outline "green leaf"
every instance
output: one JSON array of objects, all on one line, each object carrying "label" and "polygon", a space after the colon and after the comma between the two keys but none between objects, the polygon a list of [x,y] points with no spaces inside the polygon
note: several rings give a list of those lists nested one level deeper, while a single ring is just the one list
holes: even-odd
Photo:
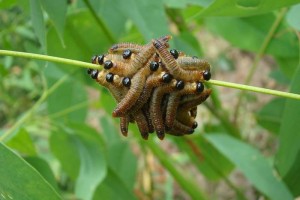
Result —
[{"label": "green leaf", "polygon": [[112,45],[106,36],[103,31],[99,26],[95,26],[96,22],[92,15],[88,11],[80,10],[80,11],[70,14],[67,18],[63,37],[64,39],[65,46],[62,46],[59,38],[54,29],[50,29],[47,35],[48,47],[48,51],[49,55],[68,58],[72,59],[85,61],[90,62],[91,57],[95,54],[102,54],[107,52],[108,47]]},{"label": "green leaf", "polygon": [[[109,91],[105,88],[101,88],[101,93],[99,101],[99,103],[101,107],[102,108],[108,113],[112,113],[117,103],[115,99],[114,99]],[[100,87],[102,87],[101,85]]]},{"label": "green leaf", "polygon": [[[168,171],[186,193],[191,196],[192,199],[198,199],[196,200],[206,199],[205,195],[194,181],[196,181],[192,178],[192,174],[191,176],[186,176],[188,175],[185,171],[181,170],[180,171],[169,156],[165,156],[168,154],[166,152],[162,150],[159,146],[149,139],[148,141],[141,141],[140,145],[148,147],[151,151],[157,158],[160,162],[163,167]],[[135,134],[138,135],[138,133]]]},{"label": "green leaf", "polygon": [[184,52],[186,54],[192,56],[197,56],[199,57],[203,55],[203,53],[198,40],[190,33],[188,32],[181,32],[179,36],[174,37],[174,42],[176,50],[177,49]]},{"label": "green leaf", "polygon": [[204,136],[208,139],[209,143],[210,142],[221,152],[230,160],[236,165],[236,166],[255,187],[265,195],[269,198],[273,200],[283,200],[281,199],[290,200],[294,199],[292,195],[286,186],[273,172],[274,170],[267,160],[268,159],[264,158],[260,152],[247,144],[235,139],[228,135],[214,134]]},{"label": "green leaf", "polygon": [[25,160],[41,174],[48,183],[50,183],[53,188],[58,192],[59,192],[59,190],[53,173],[50,167],[46,161],[38,157],[31,156],[29,157],[25,157]]},{"label": "green leaf", "polygon": [[119,12],[113,12],[116,8],[115,4],[110,1],[104,0],[89,0],[93,8],[96,12],[99,18],[103,19],[104,22],[107,27],[115,36],[120,37],[125,35],[126,33],[125,27],[126,25],[127,18],[123,13]]},{"label": "green leaf", "polygon": [[268,103],[257,113],[256,117],[257,121],[261,126],[274,133],[277,134],[279,133],[279,129],[281,124],[282,115],[284,110],[285,102],[286,99],[278,98],[274,99],[273,99]]},{"label": "green leaf", "polygon": [[[112,120],[106,116],[111,114],[107,114],[107,115],[100,118],[100,124],[103,131],[104,137],[107,144],[110,145],[115,143],[119,143],[121,141],[120,136],[120,132],[115,125]],[[102,97],[101,100],[102,102]],[[117,120],[119,120],[118,118]]]},{"label": "green leaf", "polygon": [[108,148],[108,162],[109,166],[118,176],[123,181],[126,186],[127,187],[133,189],[136,182],[137,166],[137,159],[135,155],[133,154],[131,149],[128,143],[122,142],[121,141],[110,145]]},{"label": "green leaf", "polygon": [[62,199],[59,195],[47,181],[32,167],[20,157],[9,149],[2,143],[0,143],[0,181],[0,197],[6,199],[38,200],[42,199],[47,200],[58,200]]},{"label": "green leaf", "polygon": [[204,10],[200,14],[200,16],[245,16],[256,15],[264,13],[273,11],[273,10],[299,3],[300,1],[298,0],[283,0],[285,1],[279,0],[216,0]]},{"label": "green leaf", "polygon": [[110,199],[119,200],[128,199],[132,200],[136,199],[132,188],[128,188],[126,184],[126,180],[121,179],[116,173],[109,169],[106,177],[104,180],[97,188],[93,198],[94,200],[103,199]]},{"label": "green leaf", "polygon": [[168,7],[173,8],[186,8],[188,6],[193,5],[197,5],[203,7],[201,6],[205,7],[204,6],[206,7],[214,1],[212,0],[179,0],[181,1],[175,0],[164,0],[164,4]]},{"label": "green leaf", "polygon": [[[275,16],[271,14],[257,16],[244,18],[233,18],[229,17],[217,18],[210,18],[205,20],[205,24],[212,32],[221,36],[235,46],[248,51],[258,52],[269,31],[270,28],[275,20]],[[286,33],[273,37],[266,50],[266,54],[269,54],[283,58],[287,58],[298,57],[299,48],[297,44],[297,39],[293,33]],[[288,28],[283,24],[278,28],[277,32],[282,32]]]},{"label": "green leaf", "polygon": [[[67,127],[61,128],[52,134],[60,137],[65,139],[62,141],[58,139],[54,140],[50,143],[51,147],[55,147],[54,153],[60,161],[62,165],[70,167],[79,168],[76,166],[80,166],[79,171],[76,182],[75,189],[75,193],[78,198],[86,200],[87,199],[91,199],[95,191],[97,186],[102,182],[106,175],[107,164],[106,163],[106,157],[104,153],[103,140],[95,130],[82,123],[72,123]],[[66,157],[65,150],[71,152],[70,150],[74,150],[70,156],[70,158]],[[60,148],[56,146],[61,146],[62,153],[57,151]],[[80,163],[77,162],[79,157]],[[64,156],[59,155],[60,153],[64,155]],[[59,135],[64,135],[63,137]]]},{"label": "green leaf", "polygon": [[42,5],[44,9],[47,13],[48,14],[50,19],[53,23],[61,40],[62,41],[63,41],[63,37],[65,22],[66,13],[67,9],[67,1],[55,0],[40,0]]},{"label": "green leaf", "polygon": [[297,68],[299,61],[299,56],[297,55],[298,56],[294,55],[296,56],[290,58],[288,57],[284,57],[276,56],[275,58],[277,63],[279,67],[281,72],[288,78],[291,80],[292,79],[294,74],[297,69]]},{"label": "green leaf", "polygon": [[[87,113],[87,107],[80,107],[82,108],[72,110],[72,112],[67,112],[61,115],[57,115],[58,113],[62,113],[65,111],[77,106],[77,105],[87,101],[87,94],[85,89],[81,82],[77,82],[76,78],[72,79],[72,75],[68,80],[63,83],[51,94],[47,100],[47,105],[48,111],[50,118],[53,113],[55,120],[59,121],[64,120],[68,121],[70,120],[79,122],[84,121]],[[49,63],[47,68],[45,68],[44,73],[47,79],[49,85],[53,85],[57,80],[66,74],[59,69],[55,64]],[[80,70],[77,72],[81,72]]]},{"label": "green leaf", "polygon": [[34,30],[41,45],[43,50],[46,51],[47,47],[46,36],[46,31],[44,19],[41,6],[39,0],[30,0],[30,5],[31,19],[33,27]]},{"label": "green leaf", "polygon": [[[299,196],[300,192],[300,179],[299,175],[300,165],[300,127],[299,118],[300,102],[296,100],[288,99],[286,101],[285,108],[283,112],[279,134],[279,138],[280,144],[276,157],[276,166],[280,174],[284,179],[292,191],[295,196]],[[290,92],[295,93],[300,93],[300,64],[297,70],[292,81],[291,86]]]},{"label": "green leaf", "polygon": [[283,72],[278,69],[275,69],[271,71],[269,75],[269,77],[275,80],[278,84],[285,85],[289,85],[291,81],[290,80]]},{"label": "green leaf", "polygon": [[5,8],[9,8],[15,5],[16,4],[16,0],[0,0],[0,8],[5,9]]},{"label": "green leaf", "polygon": [[180,149],[188,155],[192,162],[199,170],[204,176],[211,180],[217,180],[225,177],[233,168],[233,166],[231,162],[219,152],[216,148],[206,141],[206,139],[199,135],[197,135],[191,139],[187,138],[184,140],[181,138],[174,138],[174,140]]},{"label": "green leaf", "polygon": [[129,0],[125,1],[121,0],[113,0],[111,4],[118,5],[115,12],[121,12],[131,20],[132,20],[134,24],[138,27],[139,31],[143,34],[147,42],[153,38],[157,38],[169,34],[167,19],[164,10],[163,2],[159,0],[144,1],[134,0]]},{"label": "green leaf", "polygon": [[79,154],[81,162],[80,165],[80,171],[79,176],[76,182],[75,191],[78,198],[87,199],[92,199],[94,193],[97,187],[104,179],[106,175],[107,171],[106,157],[104,153],[103,141],[100,137],[97,131],[83,124],[72,124],[73,131],[78,136],[76,141]]},{"label": "green leaf", "polygon": [[20,128],[13,138],[10,139],[6,144],[7,146],[16,150],[21,154],[29,155],[31,156],[36,155],[36,150],[32,140],[28,132],[24,128]]},{"label": "green leaf", "polygon": [[293,6],[289,11],[286,16],[287,21],[290,26],[299,31],[300,31],[300,21],[298,20],[300,17],[300,4]]},{"label": "green leaf", "polygon": [[71,180],[75,181],[78,176],[80,168],[80,159],[77,151],[77,147],[74,139],[72,135],[66,133],[64,130],[59,129],[51,133],[49,140],[49,142],[51,151],[54,155],[59,161],[62,168],[71,179]]}]

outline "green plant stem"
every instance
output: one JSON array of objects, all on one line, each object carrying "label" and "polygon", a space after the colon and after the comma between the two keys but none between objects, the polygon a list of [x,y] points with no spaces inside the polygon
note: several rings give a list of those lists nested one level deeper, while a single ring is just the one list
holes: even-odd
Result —
[{"label": "green plant stem", "polygon": [[0,55],[12,56],[16,57],[20,57],[32,59],[42,60],[47,61],[64,64],[77,66],[80,67],[95,69],[97,69],[101,70],[103,68],[100,66],[95,64],[79,61],[74,60],[70,59],[62,58],[52,56],[37,54],[24,52],[20,52],[7,50],[0,50]]},{"label": "green plant stem", "polygon": [[227,82],[216,80],[211,80],[208,82],[214,85],[222,86],[232,88],[239,89],[245,91],[249,91],[266,94],[277,96],[281,97],[294,99],[299,100],[300,100],[300,94],[297,94],[285,92],[274,90],[258,87],[241,84]]},{"label": "green plant stem", "polygon": [[225,114],[223,110],[219,110],[214,108],[215,107],[207,103],[205,105],[208,110],[218,119],[219,119],[225,129],[227,130],[228,134],[229,134],[234,137],[237,138],[241,139],[241,136],[238,128],[233,125],[229,120],[229,119],[226,114]]},{"label": "green plant stem", "polygon": [[178,28],[178,29],[180,32],[189,31],[189,29],[179,9],[166,8],[166,10],[165,8],[167,14],[170,19],[170,20],[174,22]]},{"label": "green plant stem", "polygon": [[78,110],[88,106],[91,102],[87,101],[84,101],[79,103],[62,110],[58,112],[48,115],[48,117],[53,119],[61,117]]},{"label": "green plant stem", "polygon": [[[101,70],[103,69],[103,67],[99,65],[74,60],[45,55],[36,54],[30,53],[20,52],[5,50],[0,50],[0,55],[13,56],[26,58],[42,60],[48,61],[65,64],[72,65],[80,67],[96,69]],[[291,93],[283,92],[275,90],[268,89],[257,87],[240,84],[233,83],[215,80],[211,80],[207,82],[214,85],[215,85],[233,88],[247,91],[251,91],[261,93],[278,96],[282,97],[295,99],[300,100],[300,95]]]},{"label": "green plant stem", "polygon": [[[264,55],[266,51],[266,50],[270,43],[285,14],[287,12],[287,8],[283,8],[278,15],[276,19],[272,25],[259,50],[254,59],[254,61],[246,78],[244,82],[244,85],[248,85],[251,81],[254,75],[260,61]],[[235,123],[238,117],[239,111],[244,95],[245,95],[245,91],[243,91],[238,95],[238,99],[237,104],[235,108],[233,119],[235,120],[233,120]]]},{"label": "green plant stem", "polygon": [[190,179],[186,178],[186,174],[185,173],[180,171],[176,168],[172,162],[172,161],[169,156],[165,156],[168,154],[165,152],[156,144],[152,141],[150,140],[146,142],[141,142],[142,145],[147,146],[160,162],[170,173],[180,186],[190,195],[192,199],[198,199],[196,200],[206,199],[206,198],[200,190],[200,187],[199,187],[193,182]]},{"label": "green plant stem", "polygon": [[103,31],[108,38],[111,44],[112,43],[116,43],[116,40],[113,35],[102,20],[97,14],[93,8],[90,2],[88,1],[90,0],[83,0],[90,12],[96,21],[99,26]]},{"label": "green plant stem", "polygon": [[28,120],[30,119],[33,114],[39,107],[48,97],[51,93],[55,91],[69,76],[69,74],[67,74],[60,79],[48,89],[45,90],[42,95],[34,105],[31,109],[30,109],[10,128],[0,136],[0,142],[3,142],[9,138],[18,128]]},{"label": "green plant stem", "polygon": [[[244,195],[231,181],[222,170],[218,169],[221,167],[216,164],[213,158],[212,160],[211,157],[208,156],[204,156],[206,161],[209,165],[216,173],[222,177],[229,187],[231,187],[236,193],[240,200],[246,200],[246,198]],[[193,152],[194,156],[195,154],[197,158],[201,163],[201,158],[198,157],[197,154],[200,154],[196,152],[201,152],[208,151],[202,148],[201,150],[199,147],[191,138],[187,137],[183,137],[183,138],[186,142],[186,144],[190,150],[186,151],[188,152],[186,153]],[[201,135],[200,136],[205,142],[209,143],[206,139],[206,138]]]}]

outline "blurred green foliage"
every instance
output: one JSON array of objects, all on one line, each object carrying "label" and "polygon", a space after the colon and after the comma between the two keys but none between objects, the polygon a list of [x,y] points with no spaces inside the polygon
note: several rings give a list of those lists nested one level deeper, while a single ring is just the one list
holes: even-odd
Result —
[{"label": "blurred green foliage", "polygon": [[[300,102],[296,100],[273,98],[254,113],[257,122],[252,126],[253,131],[264,128],[278,145],[275,150],[263,149],[272,152],[266,156],[248,139],[247,130],[232,121],[235,104],[231,110],[225,109],[218,89],[213,87],[214,91],[210,101],[205,105],[210,116],[192,136],[177,138],[168,135],[163,142],[152,137],[147,141],[142,141],[136,127],[132,124],[128,138],[121,137],[117,126],[118,121],[111,118],[111,112],[115,105],[114,101],[108,92],[89,79],[84,70],[62,65],[33,60],[0,56],[0,199],[143,199],[220,199],[218,195],[200,186],[199,177],[203,177],[205,184],[217,183],[223,180],[234,193],[235,199],[247,199],[245,188],[241,187],[230,178],[231,172],[237,169],[242,172],[255,191],[256,199],[263,195],[266,199],[292,199],[300,195],[300,125],[299,120]],[[283,88],[289,88],[292,93],[300,93],[300,67],[299,60],[300,0],[179,0],[151,0],[62,0],[1,0],[0,5],[0,49],[46,54],[89,62],[92,55],[105,52],[113,43],[126,42],[146,43],[152,39],[168,34],[174,35],[170,45],[191,55],[205,57],[207,50],[199,34],[202,30],[216,37],[225,39],[232,47],[255,56],[258,61],[265,55],[272,57],[276,63],[270,74],[270,78]],[[234,75],[237,67],[225,53],[211,63],[217,63],[212,73],[227,71]],[[233,98],[244,98],[242,106],[254,101],[243,94]],[[172,186],[174,182],[181,187],[180,192]],[[95,92],[101,96],[93,101]],[[241,114],[242,121],[248,119]]]}]

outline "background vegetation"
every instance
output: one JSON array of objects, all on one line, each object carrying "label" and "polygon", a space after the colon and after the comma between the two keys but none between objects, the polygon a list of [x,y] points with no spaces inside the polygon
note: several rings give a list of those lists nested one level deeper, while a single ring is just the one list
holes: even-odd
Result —
[{"label": "background vegetation", "polygon": [[[180,137],[167,136],[163,142],[153,136],[147,141],[142,140],[135,125],[131,125],[129,137],[125,138],[119,135],[118,122],[110,116],[115,103],[109,93],[88,77],[84,69],[54,63],[16,57],[0,56],[0,199],[170,199],[293,199],[300,196],[300,101],[242,92],[213,86],[213,95],[205,105],[199,106],[199,128],[192,136]],[[114,0],[1,0],[0,5],[0,49],[45,54],[89,62],[92,55],[103,53],[114,43],[127,41],[145,44],[152,39],[168,34],[173,34],[171,46],[188,54],[206,58],[211,62],[213,79],[243,83],[300,93],[299,37],[300,25],[300,0],[166,0],[162,1]]]}]

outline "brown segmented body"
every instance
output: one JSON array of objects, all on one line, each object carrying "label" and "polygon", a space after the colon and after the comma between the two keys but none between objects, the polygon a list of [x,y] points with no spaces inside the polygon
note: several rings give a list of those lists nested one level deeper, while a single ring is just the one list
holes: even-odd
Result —
[{"label": "brown segmented body", "polygon": [[132,78],[132,84],[127,94],[126,95],[117,106],[113,112],[113,116],[116,117],[124,116],[128,111],[134,104],[136,102],[140,95],[142,91],[144,82],[146,81],[145,71],[148,71],[144,69],[141,69],[137,74],[137,75]]},{"label": "brown segmented body", "polygon": [[179,79],[185,81],[204,81],[203,76],[203,71],[192,71],[186,70],[180,67],[174,58],[164,46],[160,41],[154,39],[153,44],[157,50],[158,53],[162,61],[165,65],[166,67],[174,77],[174,78]]},{"label": "brown segmented body", "polygon": [[164,85],[161,86],[154,89],[153,94],[150,101],[150,106],[149,111],[150,109],[150,114],[154,128],[159,138],[162,139],[164,138],[165,127],[163,117],[161,106],[164,95],[164,94],[172,92],[176,83],[176,82],[174,79],[171,83]]},{"label": "brown segmented body", "polygon": [[194,83],[187,83],[185,86],[184,90],[174,91],[174,92],[170,94],[166,112],[166,117],[165,122],[167,127],[172,127],[175,119],[176,117],[176,113],[180,102],[180,98],[184,95],[191,94],[195,94],[197,93],[196,88],[196,84]]},{"label": "brown segmented body", "polygon": [[196,70],[201,71],[210,70],[210,65],[207,61],[196,58],[194,58],[183,56],[179,56],[176,61],[181,68],[185,70]]},{"label": "brown segmented body", "polygon": [[168,132],[169,134],[177,136],[181,136],[187,134],[191,134],[193,133],[193,129],[192,128],[185,125],[176,120],[174,122],[174,126],[172,128],[170,132]]}]

